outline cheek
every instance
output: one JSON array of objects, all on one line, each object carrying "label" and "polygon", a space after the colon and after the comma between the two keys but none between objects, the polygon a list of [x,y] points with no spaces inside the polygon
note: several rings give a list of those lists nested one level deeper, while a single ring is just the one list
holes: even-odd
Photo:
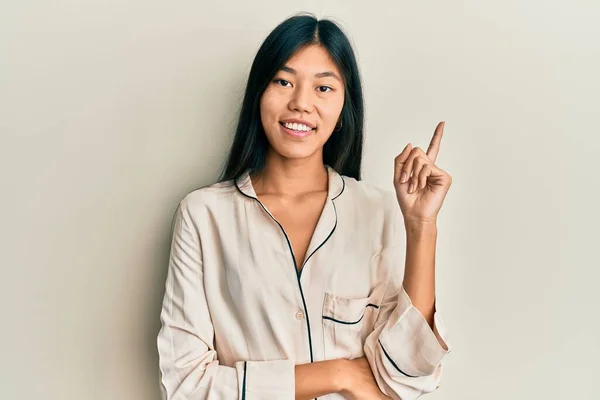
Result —
[{"label": "cheek", "polygon": [[323,118],[327,120],[327,123],[332,124],[336,123],[341,113],[343,106],[344,99],[342,96],[340,99],[336,99],[336,101],[330,102],[327,105],[323,110]]},{"label": "cheek", "polygon": [[279,112],[278,107],[279,103],[274,95],[267,90],[263,95],[260,102],[260,113],[263,120],[270,120],[276,118]]}]

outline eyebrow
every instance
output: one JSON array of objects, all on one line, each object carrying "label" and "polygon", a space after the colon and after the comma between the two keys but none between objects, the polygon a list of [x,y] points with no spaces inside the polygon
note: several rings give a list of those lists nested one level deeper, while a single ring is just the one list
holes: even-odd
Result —
[{"label": "eyebrow", "polygon": [[[341,79],[334,72],[330,71],[324,71],[326,72],[322,72],[315,74],[315,77],[319,78],[326,77],[332,77],[336,79],[341,82]],[[281,70],[290,73],[294,75],[297,75],[297,71],[293,68],[286,66],[284,66],[279,69]]]}]

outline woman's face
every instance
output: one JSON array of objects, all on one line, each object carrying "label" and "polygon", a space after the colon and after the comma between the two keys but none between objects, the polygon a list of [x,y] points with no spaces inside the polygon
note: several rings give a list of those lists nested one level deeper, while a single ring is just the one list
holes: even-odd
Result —
[{"label": "woman's face", "polygon": [[344,101],[344,85],[342,75],[325,49],[318,45],[311,45],[299,51],[285,63],[269,84],[260,101],[261,121],[272,149],[282,157],[298,159],[322,154],[322,148],[330,136],[340,116]]}]

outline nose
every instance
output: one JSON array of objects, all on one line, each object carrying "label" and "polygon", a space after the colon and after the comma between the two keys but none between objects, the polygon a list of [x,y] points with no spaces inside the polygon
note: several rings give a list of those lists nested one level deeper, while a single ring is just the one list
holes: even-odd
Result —
[{"label": "nose", "polygon": [[297,87],[293,92],[289,102],[289,106],[290,110],[295,111],[302,112],[311,113],[313,108],[313,99],[311,89],[309,85],[302,85]]}]

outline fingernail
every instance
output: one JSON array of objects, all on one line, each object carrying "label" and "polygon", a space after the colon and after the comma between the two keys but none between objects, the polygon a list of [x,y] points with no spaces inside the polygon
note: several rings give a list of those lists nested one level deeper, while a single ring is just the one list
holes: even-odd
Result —
[{"label": "fingernail", "polygon": [[401,177],[401,183],[405,183],[407,179],[407,174],[406,172],[402,172]]},{"label": "fingernail", "polygon": [[413,191],[414,183],[413,185],[412,182],[409,188],[409,191],[407,192],[412,193]]}]

